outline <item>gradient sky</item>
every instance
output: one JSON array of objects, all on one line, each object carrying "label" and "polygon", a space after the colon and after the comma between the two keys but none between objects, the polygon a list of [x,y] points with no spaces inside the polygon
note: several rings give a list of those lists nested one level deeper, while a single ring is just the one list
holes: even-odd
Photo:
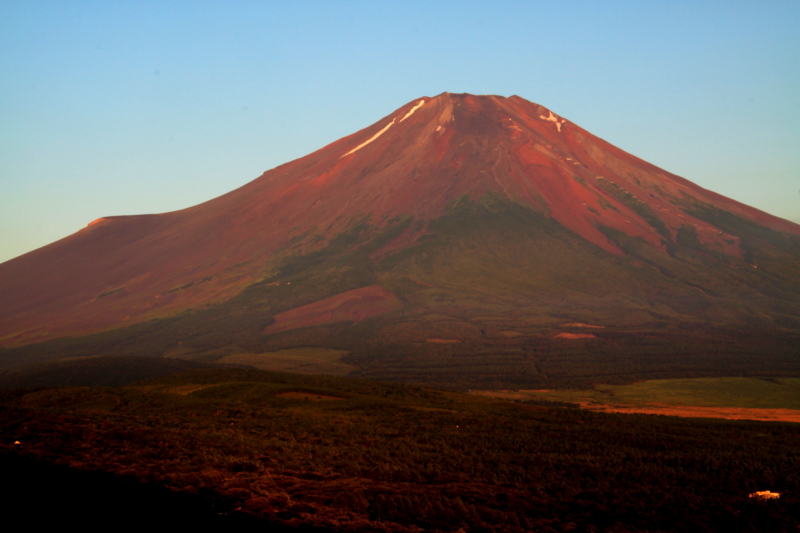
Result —
[{"label": "gradient sky", "polygon": [[371,124],[411,100],[448,91],[519,96],[545,106],[626,151],[704,187],[800,224],[800,1],[633,1],[353,2],[341,1],[117,2],[0,0],[0,263],[71,234],[100,216],[165,212],[188,207],[223,194],[259,176],[263,171],[308,153]]}]

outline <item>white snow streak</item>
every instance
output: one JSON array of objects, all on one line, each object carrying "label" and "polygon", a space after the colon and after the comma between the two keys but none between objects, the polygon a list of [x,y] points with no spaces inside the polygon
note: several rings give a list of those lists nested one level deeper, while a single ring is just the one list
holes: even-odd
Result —
[{"label": "white snow streak", "polygon": [[558,122],[558,118],[550,111],[549,112],[549,117],[544,117],[546,116],[542,115],[541,114],[539,118],[547,121],[554,122],[554,123]]},{"label": "white snow streak", "polygon": [[360,149],[369,144],[375,140],[391,127],[394,123],[396,119],[393,119],[390,123],[368,140],[363,143],[347,153],[340,157],[340,159],[355,152]]},{"label": "white snow streak", "polygon": [[420,100],[418,104],[409,111],[400,121],[401,122],[402,122],[413,114],[416,110],[422,106],[425,102],[424,100]]},{"label": "white snow streak", "polygon": [[559,122],[559,119],[550,111],[549,110],[549,116],[547,117],[543,116],[545,115],[540,115],[540,119],[551,122],[555,123],[556,126],[559,133],[561,130],[561,125],[567,121],[563,119]]}]

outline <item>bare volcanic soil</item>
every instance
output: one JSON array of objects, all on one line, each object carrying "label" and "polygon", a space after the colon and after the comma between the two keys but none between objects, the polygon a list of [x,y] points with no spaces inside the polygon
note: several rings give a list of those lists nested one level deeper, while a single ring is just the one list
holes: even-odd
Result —
[{"label": "bare volcanic soil", "polygon": [[587,402],[581,402],[581,407],[592,411],[620,413],[639,413],[657,415],[704,418],[718,418],[736,420],[756,420],[800,423],[800,411],[791,409],[771,409],[728,407],[681,406],[661,403],[653,403],[639,406],[603,405]]},{"label": "bare volcanic soil", "polygon": [[303,306],[275,315],[275,323],[265,329],[265,333],[274,333],[297,328],[342,322],[359,322],[363,320],[397,310],[403,307],[403,302],[390,292],[380,286],[373,286],[349,291]]}]

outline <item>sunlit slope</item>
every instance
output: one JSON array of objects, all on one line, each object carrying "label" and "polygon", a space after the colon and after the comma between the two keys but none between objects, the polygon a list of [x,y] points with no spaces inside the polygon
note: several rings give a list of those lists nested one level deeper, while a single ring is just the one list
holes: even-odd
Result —
[{"label": "sunlit slope", "polygon": [[800,332],[800,230],[798,226],[710,192],[620,150],[543,107],[518,98],[445,94],[417,99],[361,131],[268,172],[239,189],[205,203],[169,214],[102,218],[73,236],[0,265],[0,343],[5,346],[0,368],[71,355],[144,354],[205,360],[307,347],[348,351],[342,363],[361,375],[441,382],[480,379],[549,381],[553,379],[605,379],[625,367],[631,375],[678,372],[741,372],[770,367],[789,373],[797,364],[790,350]]}]

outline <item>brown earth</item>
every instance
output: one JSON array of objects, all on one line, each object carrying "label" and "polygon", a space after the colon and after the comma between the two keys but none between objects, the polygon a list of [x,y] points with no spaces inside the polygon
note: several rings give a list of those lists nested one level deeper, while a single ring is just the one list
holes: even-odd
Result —
[{"label": "brown earth", "polygon": [[197,391],[214,386],[215,385],[197,384],[187,384],[178,386],[170,387],[163,389],[163,392],[178,394],[185,396]]},{"label": "brown earth", "polygon": [[582,408],[593,411],[620,413],[636,413],[686,417],[735,419],[740,420],[752,420],[790,422],[800,423],[800,411],[788,409],[769,409],[751,408],[680,406],[660,403],[650,403],[640,406],[600,405],[589,402],[579,402]]},{"label": "brown earth", "polygon": [[588,339],[597,338],[597,336],[593,334],[577,333],[573,333],[563,332],[556,335],[555,334],[555,338],[574,339]]},{"label": "brown earth", "polygon": [[344,400],[345,398],[319,394],[304,392],[291,391],[293,392],[287,392],[276,394],[277,397],[291,399],[295,399],[317,401],[327,401]]},{"label": "brown earth", "polygon": [[347,321],[358,322],[376,316],[398,310],[403,307],[403,302],[390,292],[381,286],[377,285],[348,291],[316,302],[281,313],[275,316],[275,323],[265,329],[265,333],[273,333],[303,327],[314,326]]}]

